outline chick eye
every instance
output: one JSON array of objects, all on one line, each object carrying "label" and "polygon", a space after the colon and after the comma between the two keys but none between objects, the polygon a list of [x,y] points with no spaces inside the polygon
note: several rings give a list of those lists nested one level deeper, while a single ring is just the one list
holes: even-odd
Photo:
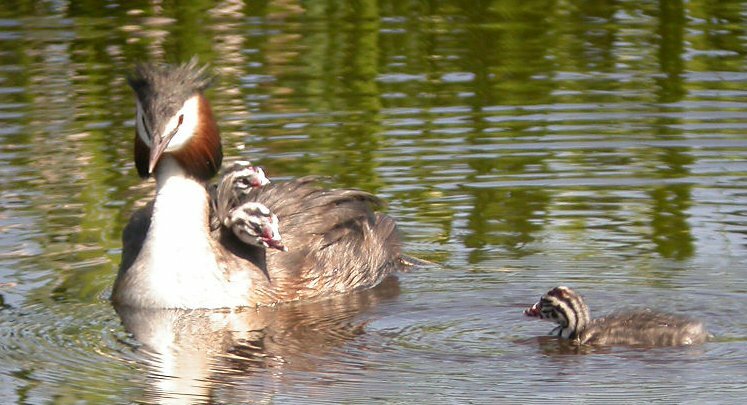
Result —
[{"label": "chick eye", "polygon": [[183,122],[184,116],[185,115],[181,114],[178,119],[178,126],[180,126]]},{"label": "chick eye", "polygon": [[244,177],[238,179],[236,184],[237,188],[242,189],[250,188],[251,187],[251,183],[249,179]]}]

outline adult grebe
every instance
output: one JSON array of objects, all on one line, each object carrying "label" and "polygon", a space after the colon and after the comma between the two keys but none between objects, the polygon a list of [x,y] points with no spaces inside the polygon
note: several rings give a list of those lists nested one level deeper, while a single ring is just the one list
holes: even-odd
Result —
[{"label": "adult grebe", "polygon": [[354,190],[327,190],[311,177],[280,183],[269,183],[260,170],[242,162],[234,164],[223,176],[216,189],[208,188],[207,183],[218,171],[223,158],[218,128],[204,92],[211,80],[205,69],[194,60],[178,66],[139,65],[128,80],[136,95],[136,129],[134,155],[137,171],[144,179],[154,174],[157,190],[155,199],[133,215],[123,233],[122,262],[112,291],[112,301],[117,305],[144,308],[214,308],[265,305],[297,300],[305,300],[372,287],[405,264],[394,220],[373,210],[382,203],[370,193]]},{"label": "adult grebe", "polygon": [[591,320],[588,308],[579,294],[567,287],[560,286],[550,290],[535,304],[524,311],[524,315],[550,320],[558,324],[551,334],[583,344],[602,345],[663,346],[674,346],[704,343],[709,337],[702,323],[685,317],[643,310],[615,313],[605,317]]}]

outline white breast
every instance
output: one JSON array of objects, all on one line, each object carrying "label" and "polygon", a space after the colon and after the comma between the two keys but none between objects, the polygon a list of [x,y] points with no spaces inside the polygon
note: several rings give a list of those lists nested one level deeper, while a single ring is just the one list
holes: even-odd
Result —
[{"label": "white breast", "polygon": [[142,249],[135,262],[128,272],[137,286],[129,289],[139,296],[129,298],[140,302],[140,306],[171,308],[215,308],[245,305],[250,286],[250,280],[228,280],[220,266],[208,227],[209,205],[208,195],[204,186],[199,182],[186,176],[175,160],[167,156],[159,165],[157,174],[158,188],[149,230]]}]

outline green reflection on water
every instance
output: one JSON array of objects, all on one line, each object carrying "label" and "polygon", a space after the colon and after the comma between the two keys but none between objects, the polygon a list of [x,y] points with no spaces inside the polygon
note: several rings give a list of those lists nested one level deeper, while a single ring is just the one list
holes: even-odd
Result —
[{"label": "green reflection on water", "polygon": [[[415,235],[406,235],[408,242],[427,244],[420,255],[446,263],[466,250],[465,267],[498,258],[516,259],[545,254],[556,231],[579,246],[568,257],[592,256],[606,250],[604,242],[620,243],[628,257],[665,258],[679,268],[698,254],[692,223],[695,190],[700,149],[666,142],[709,139],[743,140],[739,116],[694,118],[688,113],[740,113],[740,107],[692,106],[699,102],[722,101],[722,94],[737,94],[726,101],[739,102],[743,96],[744,78],[728,79],[744,70],[745,11],[737,2],[700,1],[624,2],[429,1],[281,2],[124,2],[120,4],[91,1],[59,2],[3,1],[0,16],[7,21],[0,38],[0,104],[3,108],[2,163],[11,169],[3,181],[13,218],[29,219],[18,226],[32,229],[0,276],[38,274],[43,281],[23,298],[33,302],[101,302],[119,261],[119,235],[130,214],[149,194],[151,185],[141,186],[131,163],[133,100],[124,78],[136,61],[183,61],[194,55],[214,66],[219,78],[209,95],[221,119],[227,156],[248,158],[266,167],[271,176],[327,175],[339,186],[360,188],[384,194]],[[725,161],[741,159],[743,150],[723,148],[715,151]],[[649,271],[641,276],[664,280],[678,273]],[[552,148],[563,141],[579,146]],[[634,180],[652,180],[641,187]]]},{"label": "green reflection on water", "polygon": [[[118,247],[118,234],[137,198],[128,191],[138,180],[119,168],[130,167],[132,100],[123,78],[135,62],[142,60],[183,61],[195,54],[214,65],[220,77],[212,94],[218,112],[232,119],[223,124],[229,154],[247,153],[234,148],[247,133],[255,134],[248,153],[278,175],[320,174],[333,176],[340,185],[377,191],[392,182],[380,177],[380,166],[394,140],[386,135],[386,108],[415,108],[418,122],[405,128],[414,131],[414,145],[462,136],[465,149],[527,137],[538,139],[556,133],[549,122],[508,119],[498,124],[487,120],[495,107],[640,100],[669,105],[681,101],[699,82],[687,83],[683,77],[688,69],[729,69],[739,62],[735,57],[685,59],[687,40],[701,49],[719,49],[744,54],[738,9],[709,2],[661,2],[658,6],[611,2],[577,3],[533,2],[316,2],[306,5],[253,2],[237,9],[209,1],[155,4],[136,1],[104,9],[99,2],[75,2],[56,8],[19,0],[0,7],[0,15],[20,21],[11,31],[22,39],[2,42],[2,64],[15,66],[13,75],[6,75],[3,86],[21,89],[2,96],[2,103],[22,103],[22,116],[12,122],[24,128],[3,143],[33,146],[43,161],[32,161],[21,153],[9,162],[22,169],[36,166],[43,184],[65,183],[64,191],[54,187],[41,188],[47,200],[58,200],[61,193],[72,197],[76,209],[44,221],[50,240],[58,229],[79,228],[59,250],[99,244],[91,253],[75,256],[82,262]],[[480,262],[484,246],[501,246],[522,256],[535,251],[529,246],[543,226],[540,216],[553,196],[548,190],[519,188],[506,190],[470,189],[472,204],[464,245],[474,249],[471,262]],[[682,260],[695,253],[685,212],[689,204],[689,185],[655,187],[649,190],[652,236],[659,255]],[[547,162],[557,156],[551,152],[534,154],[508,153],[478,159],[458,152],[448,160],[461,159],[469,168],[464,181],[477,181],[484,176],[511,177],[535,173],[553,173]],[[688,177],[689,150],[669,148],[618,157],[623,164],[641,159],[650,161],[638,176],[668,178]],[[416,208],[422,221],[432,221],[429,202],[438,165],[414,155],[406,163],[422,187],[393,196]],[[429,110],[453,106],[465,107],[464,135],[446,135]],[[652,129],[655,137],[666,140],[683,137],[679,118],[659,117],[631,131],[640,134]],[[704,34],[688,39],[686,14],[696,15],[705,21]],[[620,58],[620,41],[632,41],[632,47],[642,49],[641,58]],[[267,121],[252,122],[250,112],[279,114]],[[381,81],[381,75],[416,75],[414,80]],[[565,73],[592,74],[587,81],[563,79]],[[249,84],[241,79],[255,73],[272,79]],[[628,80],[605,79],[604,73],[629,75]],[[70,89],[64,97],[50,100],[48,96],[65,88]],[[22,179],[10,186],[24,189],[35,187]],[[448,73],[468,74],[454,80],[443,80]],[[719,32],[709,29],[714,20],[721,21]],[[283,114],[311,114],[300,118],[283,118]],[[57,212],[42,205],[41,216]],[[509,117],[526,113],[520,109],[506,112]],[[273,139],[296,132],[296,139]],[[52,116],[59,121],[52,129],[47,121]],[[305,124],[299,129],[287,129],[294,122]],[[72,176],[58,177],[61,170],[76,174]],[[727,82],[715,85],[724,88],[736,86]],[[576,156],[585,160],[593,151]],[[641,18],[619,19],[620,14]],[[60,109],[62,101],[73,109]]]}]

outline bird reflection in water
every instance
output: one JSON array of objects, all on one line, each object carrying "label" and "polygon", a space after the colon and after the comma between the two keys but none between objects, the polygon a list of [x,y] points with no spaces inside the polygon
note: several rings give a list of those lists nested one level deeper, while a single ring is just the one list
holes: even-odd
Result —
[{"label": "bird reflection in water", "polygon": [[[266,307],[217,310],[188,310],[115,307],[126,329],[141,344],[137,351],[149,370],[149,396],[161,402],[175,401],[214,400],[214,390],[220,387],[221,395],[251,378],[273,379],[281,377],[283,371],[301,371],[330,370],[344,346],[365,332],[366,318],[364,314],[379,303],[396,298],[400,292],[397,277],[390,276],[375,288],[313,302],[284,304],[273,307]],[[230,396],[235,398],[256,401],[258,393],[237,388]],[[272,389],[260,394],[272,397]]]}]

